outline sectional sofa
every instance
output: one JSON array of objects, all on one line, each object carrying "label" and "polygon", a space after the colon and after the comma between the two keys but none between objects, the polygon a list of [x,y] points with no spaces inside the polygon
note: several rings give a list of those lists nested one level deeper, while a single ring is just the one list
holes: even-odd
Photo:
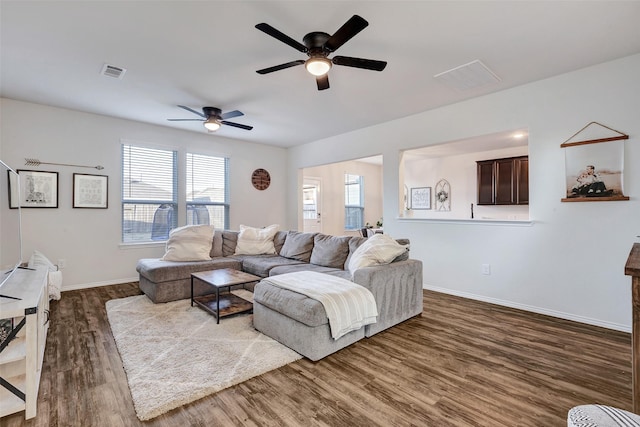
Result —
[{"label": "sectional sofa", "polygon": [[[274,254],[244,254],[238,248],[239,231],[215,230],[209,255],[211,259],[196,261],[168,261],[161,259],[140,259],[137,265],[140,289],[156,304],[190,297],[190,275],[194,272],[226,268],[238,269],[263,278],[283,274],[304,271],[312,271],[326,274],[352,281],[370,290],[375,298],[379,315],[376,323],[368,325],[337,340],[332,340],[328,335],[327,319],[321,305],[316,301],[283,289],[277,289],[269,284],[261,282],[252,286],[254,293],[254,327],[311,359],[316,360],[366,336],[370,336],[421,313],[423,308],[422,287],[422,263],[418,260],[409,259],[409,239],[397,239],[398,244],[407,246],[405,250],[388,264],[371,266],[349,270],[350,260],[357,249],[366,242],[367,238],[355,236],[332,236],[319,233],[305,233],[294,231],[277,231],[273,237]],[[195,282],[194,295],[210,294],[212,289],[204,284]]]}]

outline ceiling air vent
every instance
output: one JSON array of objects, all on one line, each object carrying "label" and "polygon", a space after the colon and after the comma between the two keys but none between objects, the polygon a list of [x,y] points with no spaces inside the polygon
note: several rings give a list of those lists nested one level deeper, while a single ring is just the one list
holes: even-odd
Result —
[{"label": "ceiling air vent", "polygon": [[122,79],[124,74],[126,71],[126,69],[107,64],[104,64],[104,65],[101,71],[101,74],[105,76],[120,79]]},{"label": "ceiling air vent", "polygon": [[500,82],[500,78],[479,60],[476,60],[447,71],[434,75],[435,78],[448,86],[460,91],[464,91]]}]

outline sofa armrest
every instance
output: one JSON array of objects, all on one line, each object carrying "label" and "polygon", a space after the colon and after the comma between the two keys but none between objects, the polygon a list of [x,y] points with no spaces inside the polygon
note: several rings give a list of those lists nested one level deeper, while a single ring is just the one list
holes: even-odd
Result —
[{"label": "sofa armrest", "polygon": [[410,259],[385,265],[361,268],[353,272],[353,282],[365,287],[371,291],[376,301],[379,315],[376,323],[367,326],[366,337],[371,336],[396,324],[422,313],[423,309],[423,284],[422,280],[423,270],[422,261]]}]

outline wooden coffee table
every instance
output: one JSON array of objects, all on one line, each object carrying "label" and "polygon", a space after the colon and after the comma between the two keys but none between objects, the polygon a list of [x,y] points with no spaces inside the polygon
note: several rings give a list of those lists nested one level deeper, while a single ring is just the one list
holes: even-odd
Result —
[{"label": "wooden coffee table", "polygon": [[[240,271],[231,269],[217,269],[219,270],[204,271],[191,274],[191,306],[195,304],[216,317],[218,324],[221,318],[236,314],[248,312],[253,310],[253,303],[238,296],[231,293],[231,286],[238,285],[242,285],[261,280],[260,277]],[[194,278],[216,288],[215,294],[209,294],[201,296],[194,296]],[[220,295],[220,288],[227,288],[227,293]]]}]

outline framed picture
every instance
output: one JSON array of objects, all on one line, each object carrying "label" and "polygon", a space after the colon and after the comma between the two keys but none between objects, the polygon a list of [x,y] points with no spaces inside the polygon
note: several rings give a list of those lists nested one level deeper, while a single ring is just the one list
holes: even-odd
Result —
[{"label": "framed picture", "polygon": [[[58,172],[37,171],[29,170],[17,170],[20,183],[20,208],[58,208]],[[17,190],[12,187],[10,193],[11,194],[17,195]],[[13,198],[10,205],[14,206]]]},{"label": "framed picture", "polygon": [[566,191],[566,197],[562,198],[561,202],[588,201],[603,201],[630,200],[623,193],[624,152],[624,142],[629,136],[596,122],[591,122],[567,141],[560,146],[565,149]]},{"label": "framed picture", "polygon": [[411,198],[411,209],[420,209],[427,210],[431,209],[431,187],[417,187],[415,188],[411,188],[410,194]]},{"label": "framed picture", "polygon": [[108,176],[73,173],[73,208],[91,208],[104,209],[108,208]]},{"label": "framed picture", "polygon": [[8,194],[9,198],[9,205],[10,209],[17,209],[19,206],[19,193],[18,195],[19,189],[18,182],[19,176],[12,172],[8,170],[7,172],[8,176],[8,180],[9,190]]}]

